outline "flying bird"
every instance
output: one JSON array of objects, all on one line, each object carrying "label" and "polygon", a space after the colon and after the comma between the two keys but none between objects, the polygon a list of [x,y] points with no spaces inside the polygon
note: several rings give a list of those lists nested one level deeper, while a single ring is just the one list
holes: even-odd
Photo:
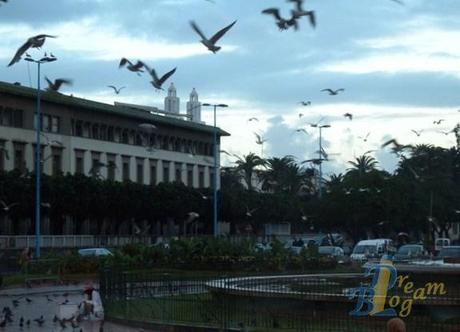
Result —
[{"label": "flying bird", "polygon": [[307,130],[303,128],[298,128],[300,129],[296,129],[295,132],[300,132],[298,133],[302,132],[308,135],[309,135],[309,134]]},{"label": "flying bird", "polygon": [[441,123],[442,122],[446,120],[444,119],[441,119],[433,121],[433,124],[440,125]]},{"label": "flying bird", "polygon": [[19,203],[15,202],[16,203],[7,204],[5,201],[1,200],[0,199],[0,203],[2,207],[2,210],[6,212],[10,211],[11,208],[19,205]]},{"label": "flying bird", "polygon": [[346,113],[342,115],[350,120],[352,120],[353,116],[352,114],[347,112],[348,113]]},{"label": "flying bird", "polygon": [[328,92],[330,96],[331,95],[334,96],[339,94],[339,92],[342,92],[346,90],[342,88],[335,90],[328,88],[326,89],[322,89],[321,92]]},{"label": "flying bird", "polygon": [[8,65],[8,67],[9,67],[16,63],[20,61],[23,54],[30,48],[38,48],[42,47],[45,42],[46,38],[56,38],[56,36],[49,35],[45,34],[41,34],[29,38],[16,52],[14,56]]},{"label": "flying bird", "polygon": [[311,102],[309,101],[300,101],[299,104],[301,104],[303,106],[310,106],[311,104]]},{"label": "flying bird", "polygon": [[418,131],[416,130],[411,129],[411,131],[415,134],[416,134],[417,137],[419,137],[423,131],[423,129]]},{"label": "flying bird", "polygon": [[256,144],[262,145],[263,143],[267,141],[267,139],[263,139],[259,134],[255,133],[254,134],[256,137]]},{"label": "flying bird", "polygon": [[107,87],[112,88],[117,95],[121,92],[121,90],[125,88],[125,86],[123,86],[119,88],[116,87],[112,85],[108,85]]},{"label": "flying bird", "polygon": [[139,60],[134,65],[132,62],[125,58],[121,58],[119,65],[119,68],[126,66],[128,70],[132,71],[137,73],[137,75],[141,75],[139,74],[144,71],[141,69],[144,67],[144,63],[143,62]]},{"label": "flying bird", "polygon": [[145,69],[148,71],[152,78],[152,81],[150,82],[154,87],[156,89],[161,90],[165,90],[161,87],[167,79],[174,74],[177,68],[177,67],[171,70],[159,78],[155,70],[144,64]]},{"label": "flying bird", "polygon": [[287,1],[296,3],[296,9],[291,11],[293,19],[298,19],[304,16],[308,16],[311,25],[314,29],[316,26],[316,21],[315,12],[313,11],[307,11],[303,9],[303,1],[305,0],[289,0]]},{"label": "flying bird", "polygon": [[438,132],[442,133],[447,136],[448,135],[454,131],[440,131]]},{"label": "flying bird", "polygon": [[299,113],[298,115],[299,119],[305,115],[303,113]]},{"label": "flying bird", "polygon": [[293,16],[291,19],[285,19],[280,16],[279,9],[277,8],[268,8],[264,10],[263,9],[262,14],[266,14],[273,15],[276,20],[276,24],[278,27],[280,31],[285,30],[286,30],[293,25],[296,30],[298,29],[298,25],[296,20]]},{"label": "flying bird", "polygon": [[383,148],[389,145],[392,145],[392,152],[398,154],[396,153],[400,153],[404,150],[413,148],[413,146],[411,145],[405,145],[398,143],[396,139],[390,139],[382,144],[381,147],[382,148]]},{"label": "flying bird", "polygon": [[217,41],[229,30],[230,30],[237,21],[235,19],[235,21],[231,23],[231,24],[220,30],[216,33],[209,39],[206,37],[194,21],[190,21],[190,24],[194,31],[202,38],[201,43],[206,46],[208,50],[214,53],[218,52],[221,48],[220,46],[216,46]]},{"label": "flying bird", "polygon": [[367,140],[370,134],[370,132],[368,132],[365,137],[358,136],[358,138],[364,140],[362,141],[367,142]]},{"label": "flying bird", "polygon": [[254,121],[258,121],[256,122],[260,121],[257,119],[259,118],[253,117],[249,118],[247,121],[249,122]]},{"label": "flying bird", "polygon": [[70,85],[72,85],[72,80],[66,79],[62,79],[62,78],[54,80],[54,83],[45,76],[45,80],[46,80],[48,84],[48,88],[45,90],[49,91],[58,92],[58,91],[63,84]]}]

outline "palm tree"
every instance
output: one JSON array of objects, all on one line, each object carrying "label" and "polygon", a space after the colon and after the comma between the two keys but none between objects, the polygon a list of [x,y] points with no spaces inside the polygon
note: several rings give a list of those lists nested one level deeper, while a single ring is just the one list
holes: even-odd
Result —
[{"label": "palm tree", "polygon": [[368,173],[376,169],[377,164],[378,166],[378,162],[374,157],[367,155],[363,155],[359,157],[358,157],[353,161],[349,161],[348,163],[354,166],[346,171],[355,173],[362,174]]},{"label": "palm tree", "polygon": [[236,162],[237,166],[236,169],[241,172],[247,186],[248,190],[253,190],[252,181],[253,174],[255,171],[256,167],[265,165],[265,160],[253,153],[250,153],[242,158],[237,156],[238,160]]}]

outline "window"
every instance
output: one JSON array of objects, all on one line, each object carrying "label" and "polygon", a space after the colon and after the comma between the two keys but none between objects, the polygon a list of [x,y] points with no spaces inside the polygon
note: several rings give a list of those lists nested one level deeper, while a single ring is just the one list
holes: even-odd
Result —
[{"label": "window", "polygon": [[123,157],[122,166],[122,177],[123,181],[129,181],[130,179],[130,158],[128,157]]},{"label": "window", "polygon": [[91,134],[92,134],[91,138],[95,139],[99,139],[99,126],[96,124],[92,126],[92,130]]},{"label": "window", "polygon": [[77,120],[75,124],[75,136],[82,137],[83,135],[83,129],[82,122]]},{"label": "window", "polygon": [[205,167],[201,166],[199,168],[199,188],[204,188],[204,168]]},{"label": "window", "polygon": [[50,132],[51,130],[51,119],[49,115],[43,115],[42,118],[42,124],[41,129],[46,132]]},{"label": "window", "polygon": [[5,126],[11,126],[13,122],[13,109],[9,108],[10,107],[5,107],[3,111],[2,118],[2,124]]},{"label": "window", "polygon": [[84,151],[80,150],[76,150],[75,153],[75,173],[82,174],[84,174]]},{"label": "window", "polygon": [[170,181],[169,170],[169,166],[166,162],[166,164],[164,164],[163,171],[163,180],[164,182],[168,182]]},{"label": "window", "polygon": [[127,130],[123,130],[122,134],[122,138],[121,142],[125,144],[128,144],[129,142],[128,132]]},{"label": "window", "polygon": [[137,168],[136,173],[137,177],[137,181],[139,184],[143,184],[144,178],[143,174],[144,170],[143,163],[144,162],[143,159],[137,159]]},{"label": "window", "polygon": [[14,148],[14,169],[19,170],[22,172],[25,171],[25,144],[23,143],[13,142]]},{"label": "window", "polygon": [[155,185],[157,181],[157,174],[156,176],[157,170],[157,161],[155,160],[151,160],[150,163],[150,184]]},{"label": "window", "polygon": [[13,126],[18,128],[22,128],[23,126],[23,110],[19,109],[16,109],[13,114]]},{"label": "window", "polygon": [[62,149],[58,148],[52,148],[52,174],[55,175],[62,173]]},{"label": "window", "polygon": [[56,116],[52,116],[51,119],[51,132],[55,133],[59,133],[60,131],[60,118]]},{"label": "window", "polygon": [[187,165],[187,186],[192,187],[193,187],[193,165]]},{"label": "window", "polygon": [[102,140],[107,140],[107,126],[103,125],[100,128],[100,134],[99,138]]},{"label": "window", "polygon": [[114,141],[114,128],[112,127],[108,127],[107,132],[107,140],[110,141]]},{"label": "window", "polygon": [[136,133],[135,136],[136,140],[135,138],[135,145],[141,146],[145,145],[143,143],[144,140],[141,134],[140,133]]},{"label": "window", "polygon": [[181,165],[176,165],[175,174],[175,181],[180,182],[182,181],[181,174],[182,174]]}]

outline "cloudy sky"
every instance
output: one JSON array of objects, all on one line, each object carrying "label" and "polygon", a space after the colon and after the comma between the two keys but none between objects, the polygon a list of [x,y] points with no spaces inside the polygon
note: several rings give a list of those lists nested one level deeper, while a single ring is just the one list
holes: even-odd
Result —
[{"label": "cloudy sky", "polygon": [[[51,78],[73,78],[74,86],[63,89],[64,93],[108,103],[119,101],[163,107],[164,92],[155,92],[146,76],[140,77],[126,70],[117,69],[120,58],[141,59],[162,74],[177,66],[177,71],[165,85],[173,81],[181,98],[181,111],[185,113],[185,103],[192,88],[197,88],[201,102],[226,103],[231,107],[218,112],[218,125],[233,135],[223,140],[223,149],[242,156],[252,152],[262,154],[261,147],[255,143],[254,131],[267,139],[263,149],[263,157],[293,155],[300,161],[315,157],[318,150],[318,130],[310,127],[309,123],[331,124],[331,128],[323,129],[323,144],[331,159],[323,165],[327,174],[345,171],[348,161],[370,150],[384,169],[391,171],[397,162],[388,151],[379,149],[382,142],[393,137],[404,143],[428,143],[449,147],[455,144],[455,135],[449,132],[460,119],[460,0],[404,0],[404,7],[391,0],[306,0],[305,8],[316,11],[317,27],[313,29],[306,18],[300,20],[300,30],[278,31],[271,16],[261,14],[262,9],[279,7],[283,16],[288,16],[294,4],[282,0],[10,0],[0,7],[0,69],[0,80],[36,87],[36,68],[23,60],[11,67],[6,67],[18,47],[29,37],[40,33],[55,34],[59,38],[47,40],[43,51],[52,51],[59,61],[43,66],[43,73]],[[208,36],[237,19],[236,25],[218,42],[223,49],[215,55],[206,50],[188,23],[193,19]],[[345,88],[344,92],[335,97],[320,91],[325,88]],[[114,95],[107,84],[127,86],[120,95]],[[204,109],[202,116],[207,123],[212,124],[212,113]],[[312,101],[310,106],[301,106],[298,101]],[[353,114],[352,122],[342,115],[347,112]],[[305,128],[309,134],[294,132],[299,128]],[[419,137],[410,130],[424,130]],[[437,126],[432,122],[439,119],[446,119]],[[33,50],[30,55],[41,56],[41,52]],[[224,163],[229,164],[233,160],[223,156]],[[259,121],[246,121],[251,117],[257,117]]]}]

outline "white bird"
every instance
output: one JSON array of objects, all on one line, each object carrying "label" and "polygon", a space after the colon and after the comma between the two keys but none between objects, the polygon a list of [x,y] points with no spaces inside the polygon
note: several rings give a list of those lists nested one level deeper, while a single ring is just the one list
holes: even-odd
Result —
[{"label": "white bird", "polygon": [[217,52],[221,49],[221,47],[215,45],[220,38],[229,30],[230,30],[237,21],[235,19],[235,21],[231,23],[231,24],[220,30],[216,33],[209,39],[206,37],[194,21],[190,21],[190,24],[194,31],[202,38],[201,43],[207,47],[207,49],[215,54]]},{"label": "white bird", "polygon": [[29,38],[16,52],[14,56],[8,65],[8,67],[11,66],[17,62],[19,62],[23,54],[30,48],[38,48],[42,47],[47,37],[50,38],[56,38],[56,36],[49,35],[45,34],[41,34]]},{"label": "white bird", "polygon": [[2,206],[3,211],[8,212],[12,207],[17,206],[20,204],[18,203],[12,203],[8,205],[5,201],[1,200],[0,199],[0,203]]}]

